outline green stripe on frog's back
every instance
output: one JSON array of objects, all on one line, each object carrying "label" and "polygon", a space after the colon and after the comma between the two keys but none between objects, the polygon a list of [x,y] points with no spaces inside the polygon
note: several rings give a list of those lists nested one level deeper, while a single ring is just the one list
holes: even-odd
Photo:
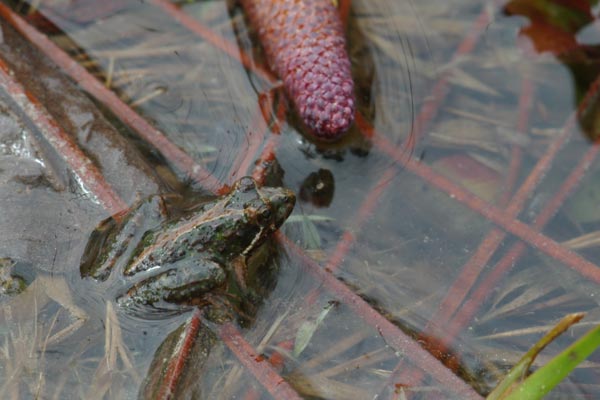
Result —
[{"label": "green stripe on frog's back", "polygon": [[[132,275],[138,272],[146,270],[157,265],[174,262],[184,257],[190,251],[212,253],[206,255],[216,255],[210,250],[222,247],[223,241],[222,232],[228,228],[240,229],[239,225],[244,223],[244,210],[231,209],[225,211],[222,202],[217,202],[213,207],[186,222],[179,221],[172,224],[173,229],[162,229],[158,231],[151,231],[147,232],[130,259],[124,271],[124,275]],[[227,247],[233,245],[228,242]]]}]

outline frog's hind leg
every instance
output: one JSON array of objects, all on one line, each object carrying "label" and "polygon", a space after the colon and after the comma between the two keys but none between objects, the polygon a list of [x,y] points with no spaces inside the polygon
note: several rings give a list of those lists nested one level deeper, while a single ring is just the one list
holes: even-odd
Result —
[{"label": "frog's hind leg", "polygon": [[120,261],[127,258],[142,239],[144,234],[159,226],[168,217],[165,202],[161,195],[153,195],[135,206],[127,213],[114,216],[102,221],[99,225],[91,234],[80,263],[80,273],[83,278],[88,277],[103,281],[107,279],[111,272]]},{"label": "frog's hind leg", "polygon": [[225,284],[227,278],[224,269],[217,263],[208,259],[192,257],[176,261],[164,267],[161,272],[150,270],[145,273],[139,273],[140,279],[128,291],[117,299],[120,305],[126,307],[134,305],[144,305],[159,309],[174,309],[164,303],[189,304],[196,298],[203,296],[207,293]]}]

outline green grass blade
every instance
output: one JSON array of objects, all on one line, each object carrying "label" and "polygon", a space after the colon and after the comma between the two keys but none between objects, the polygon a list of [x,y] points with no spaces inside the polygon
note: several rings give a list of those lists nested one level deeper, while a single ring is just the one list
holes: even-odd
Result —
[{"label": "green grass blade", "polygon": [[585,335],[527,378],[523,383],[512,391],[504,400],[531,400],[540,399],[549,392],[569,374],[580,363],[596,350],[600,345],[600,325],[590,331]]},{"label": "green grass blade", "polygon": [[543,336],[538,342],[534,344],[512,369],[508,373],[492,392],[488,395],[487,400],[495,400],[504,399],[511,389],[522,381],[527,374],[532,364],[539,353],[549,344],[564,332],[584,317],[585,313],[575,313],[564,316],[553,328],[553,329]]}]

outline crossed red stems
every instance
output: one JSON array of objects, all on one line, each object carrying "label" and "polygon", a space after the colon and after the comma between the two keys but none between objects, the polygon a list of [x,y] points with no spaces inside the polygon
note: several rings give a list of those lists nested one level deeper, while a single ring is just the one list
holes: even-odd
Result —
[{"label": "crossed red stems", "polygon": [[[573,134],[577,119],[596,99],[600,82],[598,78],[591,86],[578,108],[567,120],[561,132],[548,147],[531,172],[512,197],[506,196],[501,202],[501,208],[487,203],[415,159],[407,157],[406,147],[412,145],[407,141],[400,146],[390,143],[384,134],[378,132],[358,113],[355,118],[360,131],[375,144],[376,149],[396,162],[385,171],[366,196],[350,229],[346,230],[323,267],[279,232],[277,238],[337,300],[348,307],[367,324],[376,329],[388,345],[406,357],[396,367],[381,392],[382,398],[394,397],[397,386],[417,386],[426,374],[449,390],[465,398],[482,398],[473,389],[454,374],[451,360],[445,365],[433,355],[445,356],[448,348],[476,314],[488,294],[530,246],[548,255],[593,281],[600,284],[600,268],[540,232],[574,189],[596,157],[599,146],[590,146],[560,188],[530,226],[520,221],[517,217],[542,178],[552,165],[557,153]],[[389,187],[398,168],[409,171],[495,224],[455,280],[422,334],[426,349],[379,313],[333,275],[356,240],[355,233],[365,224],[381,197]],[[55,62],[85,90],[106,106],[126,124],[157,149],[176,167],[214,193],[222,193],[223,184],[127,105],[44,35],[0,2],[0,15]],[[22,83],[14,80],[6,63],[0,59],[0,85],[15,100],[46,138],[108,211],[114,214],[128,207],[104,179],[100,171]],[[222,341],[273,397],[279,399],[295,399],[301,397],[277,371],[282,362],[276,353],[268,362],[247,342],[234,324],[228,323],[217,329]],[[241,63],[259,77],[271,82],[276,80],[269,71],[251,63],[249,57],[236,46],[187,15],[166,0],[152,0],[153,4],[167,13],[176,21]],[[239,156],[233,176],[245,174],[263,143],[259,161],[267,161],[274,158],[279,140],[278,130],[269,135],[265,120],[281,120],[283,115],[281,106],[276,116],[270,116],[272,98],[268,95],[261,98],[252,129],[260,128],[262,136],[252,141],[249,151]],[[201,323],[200,311],[195,311],[187,324],[180,352],[172,358],[160,386],[158,398],[168,398],[177,385]],[[420,140],[448,94],[450,71],[439,77],[416,119],[410,140]],[[471,52],[492,19],[485,4],[472,27],[453,55],[454,60]],[[518,131],[526,132],[534,90],[532,83],[524,80],[519,103]],[[520,238],[483,278],[482,271],[508,233]],[[513,188],[521,164],[522,150],[514,146],[506,186]],[[350,0],[340,1],[339,10],[345,22],[349,14]],[[262,162],[258,162],[253,176],[260,181],[262,177]],[[441,338],[434,343],[432,337]]]}]

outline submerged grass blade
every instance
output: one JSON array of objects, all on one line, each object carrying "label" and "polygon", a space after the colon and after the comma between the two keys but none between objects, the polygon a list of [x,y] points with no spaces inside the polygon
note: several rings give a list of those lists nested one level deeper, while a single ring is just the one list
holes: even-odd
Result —
[{"label": "submerged grass blade", "polygon": [[329,303],[321,312],[317,318],[315,322],[306,321],[302,324],[298,330],[294,347],[293,353],[294,357],[298,357],[304,350],[308,345],[310,341],[317,329],[322,323],[329,312],[333,308],[335,304]]}]

